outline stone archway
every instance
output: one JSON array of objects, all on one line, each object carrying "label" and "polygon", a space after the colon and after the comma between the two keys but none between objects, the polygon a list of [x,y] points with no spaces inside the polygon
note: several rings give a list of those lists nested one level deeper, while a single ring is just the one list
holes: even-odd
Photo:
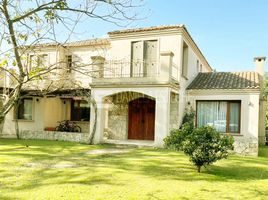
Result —
[{"label": "stone archway", "polygon": [[[142,93],[132,92],[120,92],[107,96],[103,98],[103,102],[105,105],[104,118],[102,122],[104,125],[104,132],[103,139],[120,140],[125,140],[129,139],[140,140],[154,140],[155,120],[155,99],[149,96]],[[139,131],[135,137],[136,130],[140,130]],[[137,109],[140,109],[137,115]]]}]

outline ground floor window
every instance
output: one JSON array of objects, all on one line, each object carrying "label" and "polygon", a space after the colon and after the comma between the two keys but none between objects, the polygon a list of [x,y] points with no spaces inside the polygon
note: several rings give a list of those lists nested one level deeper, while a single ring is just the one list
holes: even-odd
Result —
[{"label": "ground floor window", "polygon": [[71,103],[71,121],[89,121],[90,117],[90,106],[88,102],[84,100],[72,100]]},{"label": "ground floor window", "polygon": [[33,99],[31,98],[24,98],[20,100],[18,107],[18,113],[17,118],[19,119],[28,120],[32,120],[33,118]]},{"label": "ground floor window", "polygon": [[198,127],[206,125],[213,126],[217,131],[226,133],[240,133],[240,131],[241,101],[197,101],[197,118],[196,122]]}]

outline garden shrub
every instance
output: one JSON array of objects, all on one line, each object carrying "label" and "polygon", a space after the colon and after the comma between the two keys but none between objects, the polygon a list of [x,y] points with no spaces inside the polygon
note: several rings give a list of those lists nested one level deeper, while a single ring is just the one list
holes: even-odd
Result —
[{"label": "garden shrub", "polygon": [[190,157],[190,161],[197,167],[198,172],[200,172],[202,166],[206,166],[211,164],[221,159],[228,157],[228,151],[233,149],[233,143],[234,141],[232,136],[225,134],[221,134],[214,129],[214,128],[209,126],[205,126],[197,128],[194,128],[188,123],[183,124],[181,129],[171,131],[170,135],[164,139],[165,147],[174,150],[183,151],[186,155]]},{"label": "garden shrub", "polygon": [[182,149],[184,153],[190,157],[190,161],[197,167],[198,172],[200,172],[202,166],[206,166],[211,164],[221,159],[228,157],[229,150],[233,150],[233,143],[234,141],[232,136],[225,134],[221,134],[212,127],[208,126],[204,126],[197,128],[193,129],[192,133],[188,135],[186,139],[182,143]]},{"label": "garden shrub", "polygon": [[170,132],[170,136],[169,134],[164,140],[165,148],[171,149],[174,150],[182,151],[182,144],[189,134],[191,134],[193,130],[192,131],[193,127],[188,123],[184,123],[180,129],[175,129]]},{"label": "garden shrub", "polygon": [[189,106],[187,107],[186,107],[184,115],[182,121],[182,125],[187,123],[192,127],[190,128],[194,128],[195,114],[195,113],[194,109],[190,106]]}]

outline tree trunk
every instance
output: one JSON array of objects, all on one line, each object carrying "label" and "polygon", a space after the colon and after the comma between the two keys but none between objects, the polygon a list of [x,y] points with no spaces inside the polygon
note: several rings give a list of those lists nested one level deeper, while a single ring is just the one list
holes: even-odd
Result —
[{"label": "tree trunk", "polygon": [[18,120],[16,118],[15,121],[15,130],[17,139],[20,139],[19,128]]},{"label": "tree trunk", "polygon": [[201,166],[197,166],[197,170],[199,174],[201,171]]},{"label": "tree trunk", "polygon": [[14,109],[15,117],[14,121],[15,125],[15,131],[17,139],[20,139],[19,129],[18,118],[18,104],[20,103],[16,102],[14,105]]},{"label": "tree trunk", "polygon": [[91,98],[90,101],[92,106],[94,110],[94,124],[92,129],[92,133],[91,131],[89,138],[89,142],[87,143],[92,144],[93,144],[93,140],[95,135],[96,130],[97,116],[97,105],[95,99]]},{"label": "tree trunk", "polygon": [[4,122],[5,120],[5,116],[1,114],[0,115],[0,134],[2,134],[3,130]]}]

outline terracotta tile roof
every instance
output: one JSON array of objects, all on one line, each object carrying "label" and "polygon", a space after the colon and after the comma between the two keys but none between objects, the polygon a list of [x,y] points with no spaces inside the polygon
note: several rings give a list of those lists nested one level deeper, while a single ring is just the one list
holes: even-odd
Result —
[{"label": "terracotta tile roof", "polygon": [[108,32],[109,35],[121,34],[128,33],[140,32],[149,31],[160,30],[164,30],[169,29],[167,30],[174,29],[178,29],[186,27],[182,24],[178,24],[180,25],[170,25],[154,26],[142,28],[129,29],[113,31],[112,32]]},{"label": "terracotta tile roof", "polygon": [[77,41],[73,42],[61,43],[52,42],[50,43],[46,43],[35,45],[35,47],[52,47],[57,46],[70,47],[87,46],[102,45],[106,45],[110,44],[110,40],[107,38],[103,38],[105,39],[92,39]]},{"label": "terracotta tile roof", "polygon": [[206,73],[199,73],[197,76],[187,88],[187,90],[202,90],[221,89],[259,89],[260,87],[260,77],[258,73],[256,72],[210,72]]},{"label": "terracotta tile roof", "polygon": [[105,39],[91,39],[79,41],[73,42],[71,42],[63,44],[63,46],[69,46],[67,47],[74,46],[87,46],[102,45],[106,45],[110,44],[110,42],[108,38],[103,38]]}]

